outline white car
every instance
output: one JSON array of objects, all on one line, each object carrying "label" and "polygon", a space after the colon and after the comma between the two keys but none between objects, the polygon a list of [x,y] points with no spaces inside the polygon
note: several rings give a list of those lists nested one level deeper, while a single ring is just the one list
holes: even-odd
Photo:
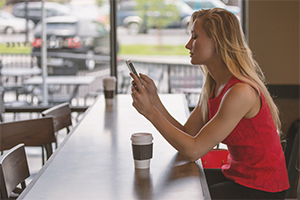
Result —
[{"label": "white car", "polygon": [[237,17],[240,21],[241,9],[239,6],[231,6],[227,5],[220,0],[182,0],[186,3],[194,10],[209,9],[216,7],[227,9],[229,11],[230,11],[237,16]]},{"label": "white car", "polygon": [[[1,10],[0,13],[0,32],[3,33],[9,34],[16,33],[22,33],[26,31],[26,19],[20,18],[18,18],[14,16],[8,12]],[[30,30],[34,28],[34,24],[33,21],[29,20],[28,21],[28,29]]]}]

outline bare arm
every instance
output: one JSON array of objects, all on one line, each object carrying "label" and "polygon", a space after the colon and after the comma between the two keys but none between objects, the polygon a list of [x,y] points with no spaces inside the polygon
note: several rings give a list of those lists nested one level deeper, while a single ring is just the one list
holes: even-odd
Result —
[{"label": "bare arm", "polygon": [[158,94],[157,93],[157,89],[152,79],[147,76],[143,74],[140,74],[141,80],[146,90],[149,95],[149,97],[153,103],[153,104],[156,108],[166,119],[168,121],[174,126],[179,129],[187,133],[192,136],[195,136],[204,124],[202,116],[200,111],[200,107],[197,106],[193,112],[192,112],[187,121],[184,125],[180,124],[177,120],[172,117],[163,104],[160,99]]},{"label": "bare arm", "polygon": [[215,116],[198,131],[197,135],[193,137],[175,126],[157,109],[149,98],[146,89],[141,86],[136,77],[133,77],[138,88],[139,92],[135,91],[135,95],[132,95],[133,101],[133,106],[152,123],[165,139],[176,149],[183,155],[192,161],[197,160],[211,150],[216,145],[225,139],[232,131],[243,117],[251,117],[259,111],[260,105],[260,101],[257,92],[250,86],[246,84],[236,84],[225,94],[221,103],[218,111]]}]

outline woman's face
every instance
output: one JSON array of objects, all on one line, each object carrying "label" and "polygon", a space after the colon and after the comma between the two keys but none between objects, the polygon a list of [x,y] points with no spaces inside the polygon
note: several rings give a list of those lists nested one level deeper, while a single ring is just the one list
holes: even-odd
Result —
[{"label": "woman's face", "polygon": [[206,67],[215,55],[216,55],[215,48],[214,40],[211,38],[209,38],[202,25],[203,21],[200,17],[195,20],[191,30],[191,37],[185,47],[190,51],[191,63],[195,65],[206,65]]}]

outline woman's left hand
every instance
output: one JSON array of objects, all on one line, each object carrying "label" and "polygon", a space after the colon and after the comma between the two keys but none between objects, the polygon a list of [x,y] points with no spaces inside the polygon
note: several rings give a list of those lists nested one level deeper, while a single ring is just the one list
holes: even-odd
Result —
[{"label": "woman's left hand", "polygon": [[132,91],[131,95],[133,100],[133,103],[132,104],[139,113],[143,115],[147,118],[148,115],[151,111],[151,109],[155,108],[152,101],[151,100],[147,91],[143,86],[137,77],[137,76],[131,73],[130,74],[133,79],[133,84],[131,87],[131,91]]}]

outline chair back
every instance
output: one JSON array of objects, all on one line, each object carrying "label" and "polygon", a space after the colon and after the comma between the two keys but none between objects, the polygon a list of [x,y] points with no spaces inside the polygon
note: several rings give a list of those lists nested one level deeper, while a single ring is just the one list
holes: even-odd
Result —
[{"label": "chair back", "polygon": [[27,146],[37,147],[40,146],[45,147],[46,151],[47,159],[52,155],[53,151],[51,143],[56,141],[52,118],[50,116],[45,118],[40,118],[36,119],[24,120],[9,122],[0,123],[0,151],[2,151],[10,149],[18,144],[23,143]]},{"label": "chair back", "polygon": [[25,180],[27,178],[30,176],[29,167],[28,169],[28,164],[25,151],[24,144],[18,144],[18,145],[9,150],[9,151],[0,157],[0,178],[1,198],[4,199],[8,199],[10,196],[12,191],[21,183],[22,188],[21,192],[26,187]]},{"label": "chair back", "polygon": [[[296,168],[300,173],[300,149],[298,146],[298,155]],[[300,140],[300,137],[298,137],[298,140]],[[298,141],[298,144],[300,144],[300,141]]]},{"label": "chair back", "polygon": [[2,88],[0,86],[0,122],[3,122],[3,115],[5,111],[3,97],[3,93],[4,93]]},{"label": "chair back", "polygon": [[68,133],[70,132],[70,128],[68,127],[72,126],[71,114],[71,110],[68,102],[66,102],[52,107],[42,112],[42,116],[45,117],[51,117],[53,118],[54,130],[56,132],[64,128],[66,128]]},{"label": "chair back", "polygon": [[286,151],[287,141],[285,140],[281,140],[281,145],[284,153]]},{"label": "chair back", "polygon": [[299,176],[299,172],[297,169],[297,165],[299,153],[299,146],[300,134],[300,130],[299,128],[295,136],[294,140],[290,157],[288,167],[288,177],[289,175],[290,188],[287,190],[285,198],[295,198],[296,196],[297,187],[298,181],[297,177]]},{"label": "chair back", "polygon": [[[298,171],[298,180],[297,195],[297,199],[300,199],[300,148],[298,148],[298,157],[297,161],[298,159],[296,168]],[[298,138],[299,139],[300,141],[300,138]],[[300,142],[299,143],[300,145]]]}]

